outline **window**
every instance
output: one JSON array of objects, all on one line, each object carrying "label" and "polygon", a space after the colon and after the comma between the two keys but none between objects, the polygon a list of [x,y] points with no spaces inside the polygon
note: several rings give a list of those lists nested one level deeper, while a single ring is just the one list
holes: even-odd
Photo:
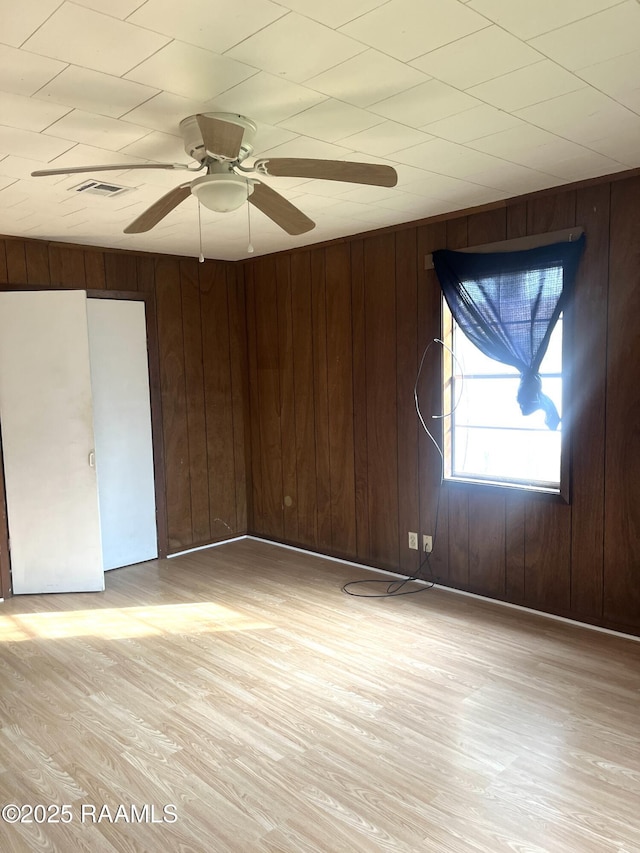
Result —
[{"label": "window", "polygon": [[[560,492],[562,467],[562,421],[556,430],[550,430],[545,423],[544,411],[540,410],[526,416],[521,413],[517,398],[520,375],[516,368],[492,359],[482,353],[464,334],[453,318],[443,297],[444,341],[454,355],[444,350],[444,411],[452,415],[444,420],[445,474],[447,479],[516,486],[555,493]],[[562,340],[563,324],[561,315],[552,333],[547,350],[539,371],[545,393],[550,397],[562,418]]]},{"label": "window", "polygon": [[557,234],[526,239],[534,246],[519,251],[511,242],[462,251],[438,250],[431,257],[443,292],[444,390],[443,454],[445,479],[529,489],[558,494],[568,501],[567,429],[562,420],[563,398],[566,394],[563,381],[563,313],[569,304],[585,240],[582,231],[576,240],[572,231],[558,243],[553,239]]}]

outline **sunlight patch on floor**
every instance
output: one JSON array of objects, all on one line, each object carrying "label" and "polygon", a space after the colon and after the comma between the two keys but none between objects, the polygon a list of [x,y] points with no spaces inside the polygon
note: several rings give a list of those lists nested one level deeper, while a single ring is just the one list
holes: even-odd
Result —
[{"label": "sunlight patch on floor", "polygon": [[0,642],[15,642],[40,638],[57,639],[86,636],[114,639],[119,639],[168,634],[188,634],[230,631],[262,630],[272,628],[272,624],[255,619],[229,608],[213,603],[155,605],[133,607],[94,609],[60,612],[43,612],[7,615],[0,617]]}]

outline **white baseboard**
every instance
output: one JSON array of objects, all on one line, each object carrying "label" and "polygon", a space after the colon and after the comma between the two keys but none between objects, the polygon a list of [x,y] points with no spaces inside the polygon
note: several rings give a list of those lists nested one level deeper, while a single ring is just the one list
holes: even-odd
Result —
[{"label": "white baseboard", "polygon": [[[634,641],[640,643],[640,637],[611,629],[537,610],[520,605],[435,583],[433,588],[479,600],[483,602],[513,609],[548,619]],[[345,565],[402,580],[406,575],[335,557],[307,549],[251,535],[244,535],[169,555],[170,558],[246,539],[272,545],[276,547],[335,562]],[[431,587],[431,582],[417,579],[415,583]]]}]

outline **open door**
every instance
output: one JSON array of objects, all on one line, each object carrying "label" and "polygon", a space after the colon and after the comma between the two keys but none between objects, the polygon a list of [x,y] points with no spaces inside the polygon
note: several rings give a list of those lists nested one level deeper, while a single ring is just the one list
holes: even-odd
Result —
[{"label": "open door", "polygon": [[119,299],[88,298],[87,304],[97,473],[104,571],[153,559],[158,557],[154,473],[147,341],[144,302]]},{"label": "open door", "polygon": [[104,578],[94,450],[93,417],[85,291],[10,292],[0,293],[0,405],[13,589],[14,594],[104,590]]}]

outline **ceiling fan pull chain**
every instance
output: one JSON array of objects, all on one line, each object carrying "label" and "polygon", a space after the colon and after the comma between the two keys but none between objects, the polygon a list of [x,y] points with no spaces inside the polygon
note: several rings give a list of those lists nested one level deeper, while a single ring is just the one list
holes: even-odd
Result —
[{"label": "ceiling fan pull chain", "polygon": [[[251,239],[251,214],[250,216],[251,204],[247,203],[248,231],[248,245],[247,249],[248,253],[254,253],[254,248]],[[248,203],[250,194],[249,189],[249,181],[247,181],[247,201]]]},{"label": "ceiling fan pull chain", "polygon": [[198,200],[198,219],[199,241],[199,262],[204,264],[204,257],[202,249],[202,236],[201,213],[201,205]]}]

